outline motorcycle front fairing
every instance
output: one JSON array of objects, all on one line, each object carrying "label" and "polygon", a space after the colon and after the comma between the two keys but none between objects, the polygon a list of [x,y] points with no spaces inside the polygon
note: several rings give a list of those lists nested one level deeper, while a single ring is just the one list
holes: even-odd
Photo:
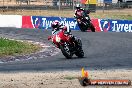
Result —
[{"label": "motorcycle front fairing", "polygon": [[69,42],[69,37],[65,35],[63,30],[59,31],[57,31],[53,36],[52,42],[56,45],[57,45],[58,49],[59,47],[59,46],[64,44],[65,42]]}]

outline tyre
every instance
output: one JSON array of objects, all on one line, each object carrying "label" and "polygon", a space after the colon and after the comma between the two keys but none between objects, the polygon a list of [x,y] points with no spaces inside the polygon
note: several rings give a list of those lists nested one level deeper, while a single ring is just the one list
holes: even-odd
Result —
[{"label": "tyre", "polygon": [[91,84],[90,80],[87,78],[83,78],[79,80],[81,85],[83,86],[87,86]]},{"label": "tyre", "polygon": [[78,39],[77,41],[78,43],[78,45],[81,49],[82,47],[82,43],[81,39]]},{"label": "tyre", "polygon": [[80,39],[77,40],[78,45],[76,46],[77,48],[77,52],[74,54],[80,58],[83,58],[84,56],[84,51],[82,49],[82,43]]},{"label": "tyre", "polygon": [[62,52],[62,53],[67,59],[71,59],[72,57],[72,55],[68,46],[69,45],[64,45],[66,46],[60,46],[60,48]]},{"label": "tyre", "polygon": [[82,58],[84,57],[84,52],[81,48],[81,50],[76,52],[75,54],[77,57]]},{"label": "tyre", "polygon": [[85,32],[86,31],[84,27],[82,27],[79,29],[83,32]]},{"label": "tyre", "polygon": [[90,24],[90,28],[92,32],[95,32],[95,28],[93,24],[91,22]]},{"label": "tyre", "polygon": [[84,32],[88,29],[86,27],[83,23],[79,24],[78,22],[78,25],[81,31]]}]

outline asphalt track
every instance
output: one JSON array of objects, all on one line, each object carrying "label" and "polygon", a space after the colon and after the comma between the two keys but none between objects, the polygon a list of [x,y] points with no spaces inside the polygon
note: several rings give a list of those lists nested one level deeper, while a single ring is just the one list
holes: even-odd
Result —
[{"label": "asphalt track", "polygon": [[[125,33],[107,32],[98,32],[94,33],[88,32],[72,31],[73,34],[78,37],[82,39],[83,47],[85,53],[85,57],[83,58],[78,58],[75,56],[74,55],[73,59],[67,59],[63,56],[61,52],[56,55],[43,58],[32,59],[28,60],[18,61],[8,62],[4,63],[0,63],[0,71],[38,71],[57,70],[77,70],[81,68],[81,67],[85,67],[87,69],[99,70],[102,69],[131,69],[132,67],[132,33]],[[38,41],[43,42],[48,44],[52,44],[51,42],[47,40],[47,36],[51,34],[51,31],[49,30],[41,31],[43,30],[35,29],[24,29],[6,28],[0,28],[0,36],[3,36],[18,39],[23,40],[27,40]]]}]

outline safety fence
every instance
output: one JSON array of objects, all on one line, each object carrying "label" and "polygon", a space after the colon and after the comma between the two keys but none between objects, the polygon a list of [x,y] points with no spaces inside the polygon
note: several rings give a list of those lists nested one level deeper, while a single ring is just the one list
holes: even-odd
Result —
[{"label": "safety fence", "polygon": [[[11,10],[23,10],[21,11],[26,10],[52,10],[50,9],[55,10],[68,10],[66,9],[74,10],[76,5],[78,4],[82,4],[83,7],[85,8],[92,9],[94,5],[94,8],[97,10],[102,10],[106,9],[106,10],[126,8],[131,8],[132,6],[132,2],[127,2],[129,3],[123,2],[119,2],[119,0],[108,0],[108,1],[112,1],[110,2],[105,2],[106,0],[96,0],[98,1],[94,0],[0,0],[0,10],[6,11]],[[85,4],[84,3],[83,5],[83,1],[87,1],[87,3],[84,2]]]},{"label": "safety fence", "polygon": [[[37,16],[28,16],[12,15],[0,15],[0,27],[7,27],[24,28],[28,28],[32,29],[35,28],[39,30],[50,30],[51,28],[51,23],[55,20],[57,20],[61,22],[61,24],[63,24],[67,26],[69,28],[73,30],[79,30],[79,28],[76,21],[75,22],[74,18],[70,18],[58,17],[53,17]],[[104,19],[92,19],[92,22],[96,30],[96,32],[102,32],[100,31],[111,32],[132,32],[132,20],[120,20]]]}]

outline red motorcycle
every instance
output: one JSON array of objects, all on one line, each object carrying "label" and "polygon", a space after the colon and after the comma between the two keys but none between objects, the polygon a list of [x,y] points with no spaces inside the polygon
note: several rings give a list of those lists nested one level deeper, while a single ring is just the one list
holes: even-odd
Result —
[{"label": "red motorcycle", "polygon": [[58,48],[59,48],[64,56],[68,59],[72,58],[72,57],[74,54],[79,57],[81,58],[84,57],[84,53],[82,49],[82,43],[80,39],[78,39],[78,43],[77,44],[74,42],[73,41],[71,38],[72,37],[67,36],[69,35],[64,34],[64,30],[61,30],[56,32],[51,36],[49,36],[48,40],[52,39],[53,44]]}]

